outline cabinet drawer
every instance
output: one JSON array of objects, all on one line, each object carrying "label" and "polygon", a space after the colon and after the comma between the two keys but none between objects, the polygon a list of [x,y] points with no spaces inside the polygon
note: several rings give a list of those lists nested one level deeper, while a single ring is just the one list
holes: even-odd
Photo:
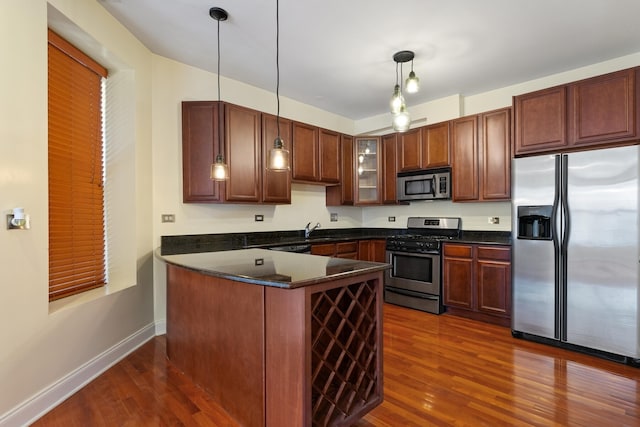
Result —
[{"label": "cabinet drawer", "polygon": [[444,255],[447,256],[459,257],[472,258],[472,246],[467,245],[444,244]]},{"label": "cabinet drawer", "polygon": [[358,249],[358,243],[357,241],[354,241],[350,242],[344,242],[336,243],[336,254],[357,253]]},{"label": "cabinet drawer", "polygon": [[486,259],[500,261],[510,261],[511,257],[510,255],[511,253],[510,248],[506,247],[478,246],[477,251],[477,255],[478,259]]}]

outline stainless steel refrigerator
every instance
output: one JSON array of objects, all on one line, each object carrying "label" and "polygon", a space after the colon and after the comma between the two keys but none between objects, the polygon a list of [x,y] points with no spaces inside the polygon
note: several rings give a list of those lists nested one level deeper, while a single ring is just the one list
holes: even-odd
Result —
[{"label": "stainless steel refrigerator", "polygon": [[523,336],[586,350],[593,349],[595,353],[620,359],[624,362],[637,364],[640,357],[638,304],[640,299],[639,278],[639,196],[638,173],[640,149],[637,145],[557,155],[547,155],[513,159],[512,219],[513,223],[513,304],[512,329],[515,336]]}]

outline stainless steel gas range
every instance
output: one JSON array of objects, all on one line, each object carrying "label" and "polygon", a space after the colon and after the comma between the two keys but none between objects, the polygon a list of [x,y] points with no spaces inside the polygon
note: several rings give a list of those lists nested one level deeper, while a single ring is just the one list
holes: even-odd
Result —
[{"label": "stainless steel gas range", "polygon": [[385,282],[385,301],[391,303],[435,314],[441,314],[444,310],[442,299],[441,256],[441,241],[459,237],[461,228],[461,218],[408,217],[407,232],[387,238],[386,249],[386,261],[391,265],[391,269],[386,271]]}]

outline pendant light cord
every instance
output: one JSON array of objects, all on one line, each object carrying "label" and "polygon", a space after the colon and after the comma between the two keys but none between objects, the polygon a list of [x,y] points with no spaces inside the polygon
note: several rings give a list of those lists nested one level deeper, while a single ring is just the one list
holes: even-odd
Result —
[{"label": "pendant light cord", "polygon": [[396,62],[396,85],[398,85],[398,68],[399,64],[400,63]]},{"label": "pendant light cord", "polygon": [[220,104],[221,99],[220,90],[220,34],[220,21],[218,18],[217,23],[217,83],[218,105],[218,151],[219,149],[218,156],[222,156],[222,107]]},{"label": "pendant light cord", "polygon": [[276,77],[277,75],[276,84],[277,112],[277,138],[280,144],[281,143],[280,124],[280,110],[279,87],[279,78],[280,74],[279,61],[279,0],[276,0]]}]

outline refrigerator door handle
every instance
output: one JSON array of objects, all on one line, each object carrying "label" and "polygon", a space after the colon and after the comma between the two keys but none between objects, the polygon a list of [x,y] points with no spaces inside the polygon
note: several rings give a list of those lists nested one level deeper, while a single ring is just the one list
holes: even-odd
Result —
[{"label": "refrigerator door handle", "polygon": [[560,313],[560,338],[563,342],[567,340],[567,309],[568,305],[567,282],[567,267],[568,259],[567,259],[571,225],[570,210],[568,196],[568,155],[563,154],[561,164],[561,178],[560,185],[561,191],[562,221],[561,225],[562,231],[562,238],[560,248],[560,280],[558,285],[559,291],[559,295],[558,304],[561,308]]},{"label": "refrigerator door handle", "polygon": [[559,304],[562,299],[561,293],[561,287],[562,267],[560,254],[563,240],[562,232],[563,228],[561,222],[562,218],[561,205],[562,201],[560,197],[562,190],[562,162],[561,155],[554,155],[555,169],[555,181],[552,220],[553,228],[554,264],[554,296],[556,303],[554,315],[554,337],[559,340],[561,336],[561,327],[562,323],[560,306]]}]

